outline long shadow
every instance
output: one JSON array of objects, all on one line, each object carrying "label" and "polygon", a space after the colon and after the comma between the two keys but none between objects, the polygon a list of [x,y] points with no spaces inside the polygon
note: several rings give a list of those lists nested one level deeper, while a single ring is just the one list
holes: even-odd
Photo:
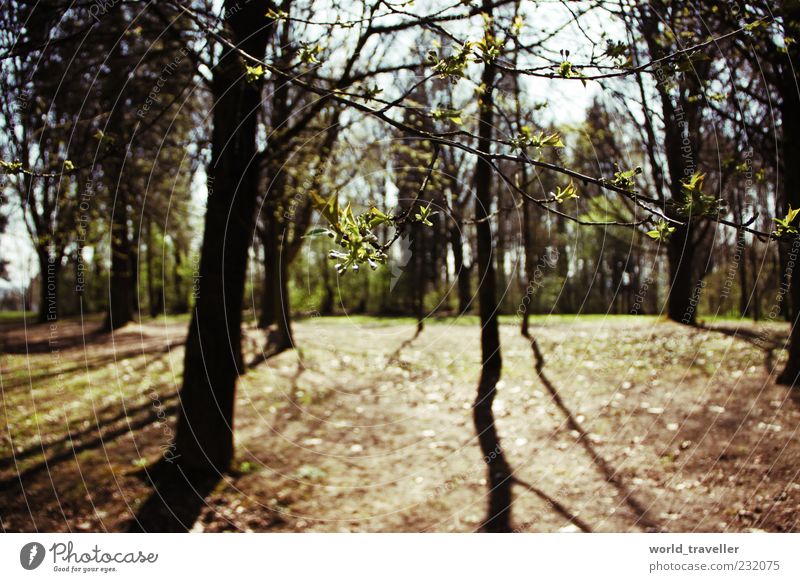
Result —
[{"label": "long shadow", "polygon": [[723,334],[745,342],[763,351],[765,355],[765,367],[768,373],[772,373],[774,366],[774,354],[775,350],[781,349],[781,339],[779,335],[766,336],[746,329],[736,328],[732,328],[724,326],[701,324],[697,324],[696,327],[703,330],[711,331]]},{"label": "long shadow", "polygon": [[153,490],[132,519],[125,526],[126,532],[149,533],[159,532],[168,533],[186,532],[190,530],[206,503],[206,498],[222,479],[222,474],[194,474],[186,472],[180,467],[163,460],[145,471],[146,478],[150,480]]},{"label": "long shadow", "polygon": [[386,366],[388,366],[399,363],[400,354],[406,349],[412,345],[421,334],[424,328],[424,326],[418,321],[415,332],[412,337],[403,341],[399,347],[391,354],[387,360]]},{"label": "long shadow", "polygon": [[627,485],[621,478],[617,470],[612,467],[609,463],[594,447],[589,437],[589,433],[580,424],[562,398],[557,389],[544,372],[544,359],[536,339],[528,334],[535,361],[535,368],[537,375],[550,394],[555,404],[564,415],[570,429],[578,433],[578,441],[583,447],[607,482],[615,487],[636,517],[635,525],[641,526],[653,531],[662,531],[663,527],[650,517],[649,512],[635,497]]},{"label": "long shadow", "polygon": [[138,371],[159,361],[169,354],[174,347],[183,345],[184,341],[173,342],[169,345],[153,350],[142,349],[141,346],[124,352],[116,351],[104,356],[101,356],[86,360],[82,363],[66,368],[54,370],[47,369],[42,372],[26,376],[16,381],[4,383],[4,391],[9,392],[16,388],[23,387],[28,387],[33,383],[49,377],[76,375],[80,373],[87,373],[116,362],[136,357],[153,355],[153,359],[143,361],[130,369]]},{"label": "long shadow", "polygon": [[96,343],[106,343],[111,336],[111,334],[102,330],[101,328],[97,328],[85,333],[77,333],[59,336],[56,344],[52,344],[50,338],[34,340],[24,338],[17,341],[8,339],[4,340],[2,344],[3,352],[9,354],[34,354],[51,353],[56,345],[60,349],[65,349]]},{"label": "long shadow", "polygon": [[[153,400],[131,407],[127,407],[111,416],[102,417],[106,413],[118,408],[118,404],[111,404],[99,410],[97,419],[91,418],[86,420],[94,421],[94,425],[73,432],[71,431],[57,440],[38,443],[15,453],[11,456],[0,459],[0,470],[6,469],[14,465],[15,463],[40,454],[47,455],[96,432],[100,425],[111,425],[154,407]],[[165,399],[161,402],[168,402],[175,398],[175,394]],[[147,391],[139,396],[146,397]],[[80,421],[76,422],[80,425],[84,423]]]},{"label": "long shadow", "polygon": [[540,498],[552,509],[563,517],[568,521],[586,533],[592,533],[592,529],[589,524],[568,510],[563,504],[540,489],[517,477],[513,477],[513,482],[518,485],[523,487]]},{"label": "long shadow", "polygon": [[[23,486],[24,482],[42,471],[49,470],[54,466],[74,458],[81,452],[99,447],[108,442],[153,423],[158,420],[158,413],[146,415],[140,418],[129,421],[118,427],[101,433],[97,436],[82,443],[74,444],[64,451],[55,453],[21,472],[13,476],[0,481],[0,491],[9,491]],[[166,405],[167,399],[162,402],[162,413],[170,416],[178,411],[178,403]],[[177,395],[171,398],[177,398]]]},{"label": "long shadow", "polygon": [[257,352],[246,365],[246,370],[251,370],[273,358],[283,353],[292,349],[296,349],[296,346],[292,344],[286,345],[275,340],[276,334],[270,331],[265,331],[265,342],[263,347],[257,350]]}]

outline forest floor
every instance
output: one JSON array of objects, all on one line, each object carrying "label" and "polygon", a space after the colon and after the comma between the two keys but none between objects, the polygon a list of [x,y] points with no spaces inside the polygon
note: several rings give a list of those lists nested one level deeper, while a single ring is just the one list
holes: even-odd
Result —
[{"label": "forest floor", "polygon": [[[651,317],[543,316],[533,318],[531,328],[545,361],[539,377],[531,347],[510,318],[501,325],[504,371],[494,408],[505,453],[518,478],[529,486],[514,485],[513,521],[519,531],[753,531],[797,531],[800,514],[800,398],[772,381],[782,362],[787,325],[719,322],[708,328],[689,328]],[[334,317],[302,320],[294,325],[298,348],[256,366],[240,379],[236,414],[237,468],[203,492],[183,525],[193,531],[475,531],[486,507],[485,470],[472,426],[471,408],[479,372],[479,328],[474,317],[428,321],[418,337],[412,320]],[[60,322],[56,328],[0,321],[0,436],[0,524],[5,531],[123,531],[129,529],[154,495],[148,473],[170,444],[180,384],[186,319],[175,318],[131,325],[113,335],[98,332],[99,320]],[[253,328],[247,332],[247,351],[255,352],[263,336]]]}]

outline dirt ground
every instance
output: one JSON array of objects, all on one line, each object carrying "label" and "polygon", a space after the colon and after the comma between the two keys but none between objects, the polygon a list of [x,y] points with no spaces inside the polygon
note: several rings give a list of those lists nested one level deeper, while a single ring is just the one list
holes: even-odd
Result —
[{"label": "dirt ground", "polygon": [[[522,485],[514,485],[513,519],[518,531],[797,531],[800,512],[800,403],[791,391],[772,382],[782,363],[786,324],[718,323],[711,329],[685,327],[648,317],[579,317],[535,317],[531,329],[545,361],[538,376],[532,348],[511,319],[502,324],[504,373],[494,407],[505,453]],[[474,319],[430,321],[417,338],[412,320],[336,317],[303,320],[294,326],[298,350],[286,352],[250,370],[239,382],[236,416],[237,468],[205,491],[200,489],[186,528],[195,531],[475,531],[487,506],[485,470],[472,426],[471,408],[479,372],[479,328]],[[171,319],[130,326],[112,335],[97,332],[98,321],[59,323],[56,328],[5,323],[0,328],[0,434],[0,522],[4,531],[126,531],[154,498],[149,471],[169,448],[178,402],[186,321]],[[261,335],[249,329],[246,343],[249,353],[257,349]]]}]

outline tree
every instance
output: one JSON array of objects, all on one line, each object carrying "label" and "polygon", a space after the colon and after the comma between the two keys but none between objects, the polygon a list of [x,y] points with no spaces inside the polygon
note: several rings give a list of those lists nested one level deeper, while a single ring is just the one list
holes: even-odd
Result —
[{"label": "tree", "polygon": [[180,466],[191,471],[214,473],[226,471],[234,455],[233,434],[235,390],[238,375],[242,373],[241,334],[242,307],[248,252],[253,234],[259,177],[257,164],[253,164],[256,153],[257,114],[261,103],[262,77],[249,71],[239,51],[261,58],[274,31],[274,19],[266,17],[265,5],[253,2],[243,6],[233,0],[227,0],[224,5],[230,14],[225,26],[235,46],[222,46],[213,81],[214,115],[209,190],[199,269],[199,287],[186,342],[183,383],[180,394],[181,408],[176,435],[176,448]]},{"label": "tree", "polygon": [[[474,180],[475,188],[475,208],[477,248],[477,272],[480,285],[478,290],[481,331],[481,344],[482,364],[476,399],[473,408],[473,421],[487,468],[489,493],[489,504],[487,518],[483,527],[489,532],[503,532],[511,530],[512,475],[503,451],[494,421],[492,406],[501,372],[502,364],[498,322],[498,304],[496,296],[491,227],[488,219],[492,206],[492,179],[493,169],[488,160],[479,157],[476,163]],[[484,89],[479,99],[478,151],[487,152],[491,149],[494,118],[493,92],[497,73],[493,58],[485,53],[481,83]],[[484,0],[483,6],[487,21],[484,38],[487,44],[494,43],[493,9],[490,1]]]}]

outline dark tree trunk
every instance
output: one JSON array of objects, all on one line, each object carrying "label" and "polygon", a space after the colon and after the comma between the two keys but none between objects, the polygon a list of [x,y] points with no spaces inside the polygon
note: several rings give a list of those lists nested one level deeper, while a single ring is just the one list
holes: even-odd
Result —
[{"label": "dark tree trunk", "polygon": [[175,299],[172,311],[180,314],[188,312],[188,304],[181,271],[183,264],[183,253],[176,239],[173,253],[174,255],[174,268],[173,291],[175,295]]},{"label": "dark tree trunk", "polygon": [[[535,255],[534,247],[535,243],[535,234],[533,228],[530,203],[523,203],[523,229],[524,263],[524,294],[521,304],[522,313],[521,330],[521,334],[525,337],[529,337],[529,317],[535,289],[534,281],[535,273],[535,264],[538,259]],[[524,165],[521,172],[522,184],[527,184],[527,172]]]},{"label": "dark tree trunk", "polygon": [[740,297],[740,316],[745,319],[750,313],[751,309],[750,305],[751,301],[751,297],[748,288],[749,283],[748,278],[747,266],[750,253],[746,243],[746,236],[744,231],[739,231],[737,237],[737,241],[739,257]]},{"label": "dark tree trunk", "polygon": [[417,334],[423,330],[425,313],[424,311],[427,273],[425,266],[427,261],[426,252],[426,233],[422,225],[416,223],[412,225],[413,240],[414,272],[414,282],[412,291],[414,299],[414,314],[417,321]]},{"label": "dark tree trunk", "polygon": [[268,330],[266,352],[279,352],[290,348],[293,344],[288,286],[287,280],[288,272],[289,253],[283,241],[287,234],[284,226],[284,232],[277,232],[281,226],[269,211],[260,235],[265,254],[264,269],[264,277],[261,301],[261,311],[258,323],[260,329]]},{"label": "dark tree trunk", "polygon": [[[477,223],[477,257],[481,330],[482,370],[473,411],[474,424],[487,467],[489,494],[488,514],[482,528],[489,532],[511,532],[512,478],[510,468],[505,458],[495,424],[492,408],[497,383],[500,379],[502,364],[497,314],[498,310],[492,252],[492,237],[490,221],[486,219],[491,211],[492,196],[491,192],[492,170],[490,163],[483,158],[478,158],[475,174],[475,215]],[[480,106],[478,150],[487,152],[491,149],[493,114],[492,100],[496,67],[492,61],[485,63],[482,75],[482,85],[485,89]],[[484,11],[491,17],[492,9],[490,0],[483,0]]]},{"label": "dark tree trunk", "polygon": [[288,228],[285,224],[284,232],[279,235],[278,242],[277,264],[275,270],[278,279],[274,282],[278,292],[273,293],[273,312],[275,319],[275,328],[269,339],[269,347],[277,351],[282,351],[291,348],[294,343],[291,324],[291,307],[288,283],[290,256],[288,245]]},{"label": "dark tree trunk", "polygon": [[699,299],[700,289],[695,279],[693,266],[694,260],[694,245],[691,239],[692,231],[691,227],[683,226],[678,226],[669,239],[667,249],[670,278],[670,285],[668,304],[668,317],[673,321],[690,325],[694,325],[696,320],[696,310]]},{"label": "dark tree trunk", "polygon": [[150,316],[156,318],[163,308],[163,294],[162,289],[157,287],[156,283],[155,264],[155,241],[152,220],[148,219],[146,225],[148,238],[147,241],[147,276],[148,298],[148,304]]},{"label": "dark tree trunk", "polygon": [[[681,182],[693,173],[699,163],[701,141],[700,134],[703,112],[703,100],[691,100],[691,96],[701,92],[704,81],[708,78],[710,60],[694,65],[691,73],[679,77],[677,105],[673,103],[673,98],[665,82],[657,84],[664,122],[664,150],[670,177],[670,196],[673,202],[679,203],[684,199]],[[695,325],[697,307],[702,289],[700,271],[698,267],[698,248],[703,248],[702,242],[705,237],[699,235],[698,216],[685,216],[675,213],[677,219],[686,222],[686,226],[677,226],[667,245],[670,279],[667,302],[668,316],[672,321]],[[654,59],[663,56],[664,48],[659,43],[659,29],[663,16],[659,16],[650,4],[644,10],[642,34]]]},{"label": "dark tree trunk", "polygon": [[[800,64],[800,50],[794,42],[787,46],[791,66],[786,65],[782,79],[781,97],[782,141],[782,167],[784,175],[783,194],[787,208],[800,208],[800,94],[798,90],[796,74],[797,68]],[[800,286],[798,282],[800,270],[798,263],[798,239],[793,242],[787,254],[787,265],[784,272],[784,280],[790,285],[791,311],[791,326],[789,352],[789,359],[783,371],[778,378],[778,383],[794,387],[798,387],[800,375]],[[800,9],[794,9],[784,16],[788,22],[800,22]],[[791,272],[787,266],[793,264]]]},{"label": "dark tree trunk", "polygon": [[[245,80],[244,64],[237,52],[226,48],[213,72],[214,120],[210,174],[212,187],[208,199],[199,270],[199,289],[186,342],[183,384],[180,394],[181,409],[177,425],[175,460],[185,470],[217,473],[227,470],[234,454],[233,424],[236,381],[242,369],[241,338],[242,309],[248,253],[253,231],[258,187],[258,166],[252,162],[256,151],[257,114],[261,106],[261,81],[249,83]],[[272,23],[266,19],[265,12],[270,6],[255,2],[243,5],[234,0],[227,0],[224,6],[232,11],[228,21],[234,42],[248,54],[262,57],[273,29]]]},{"label": "dark tree trunk", "polygon": [[[270,224],[264,224],[259,233],[264,253],[263,276],[263,283],[261,291],[260,313],[257,325],[259,329],[265,330],[271,326],[275,321],[274,306],[277,304],[274,296],[277,292],[277,279],[276,266],[278,261],[277,242],[273,234],[274,229],[274,225]],[[272,221],[271,217],[263,220],[263,222]]]},{"label": "dark tree trunk", "polygon": [[125,191],[118,182],[111,220],[111,268],[109,286],[109,304],[103,329],[110,330],[119,329],[133,320],[134,285],[136,280],[133,275],[133,269],[131,247],[128,225],[127,198]]},{"label": "dark tree trunk", "polygon": [[58,294],[59,284],[59,277],[61,265],[58,256],[50,253],[45,249],[39,251],[40,283],[40,307],[38,315],[38,322],[43,323],[55,321],[58,319],[60,314]]},{"label": "dark tree trunk", "polygon": [[456,275],[459,307],[459,314],[464,314],[469,310],[471,301],[470,269],[465,265],[461,226],[456,224],[450,228],[450,242],[453,254],[453,263]]}]

